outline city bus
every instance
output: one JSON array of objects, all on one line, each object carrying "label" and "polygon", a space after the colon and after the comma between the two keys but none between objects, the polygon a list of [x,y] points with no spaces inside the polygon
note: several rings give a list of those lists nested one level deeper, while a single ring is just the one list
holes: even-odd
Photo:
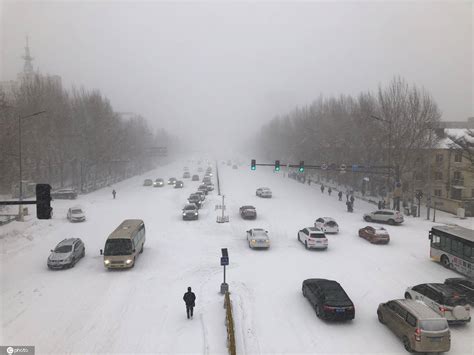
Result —
[{"label": "city bus", "polygon": [[474,277],[474,230],[454,225],[445,225],[443,226],[434,226],[429,233],[430,245],[430,255],[431,259],[439,262],[445,267],[456,271],[468,277]]}]

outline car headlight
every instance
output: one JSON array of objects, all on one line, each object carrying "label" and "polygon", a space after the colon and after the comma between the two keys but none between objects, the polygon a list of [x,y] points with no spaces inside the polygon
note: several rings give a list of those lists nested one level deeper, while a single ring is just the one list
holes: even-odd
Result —
[{"label": "car headlight", "polygon": [[198,212],[195,212],[196,217],[198,214]]},{"label": "car headlight", "polygon": [[253,239],[252,238],[251,243],[255,243],[256,241],[257,240]]},{"label": "car headlight", "polygon": [[104,260],[104,264],[106,265],[110,264],[110,260]]},{"label": "car headlight", "polygon": [[186,213],[184,212],[181,214],[184,216],[186,216]]},{"label": "car headlight", "polygon": [[126,262],[126,264],[128,264],[132,263],[132,259],[127,259]]}]

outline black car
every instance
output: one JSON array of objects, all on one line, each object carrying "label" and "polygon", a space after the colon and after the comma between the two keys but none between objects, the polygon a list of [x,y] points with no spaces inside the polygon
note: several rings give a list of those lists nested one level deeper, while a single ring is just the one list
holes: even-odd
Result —
[{"label": "black car", "polygon": [[75,189],[60,189],[51,192],[51,197],[54,199],[76,199],[78,195]]},{"label": "black car", "polygon": [[256,219],[257,215],[256,209],[254,206],[246,205],[245,206],[241,206],[239,210],[240,214],[243,219]]},{"label": "black car", "polygon": [[192,181],[199,181],[199,175],[196,174],[192,176]]},{"label": "black car", "polygon": [[208,190],[206,185],[205,184],[202,184],[198,187],[198,191],[202,191],[206,196],[208,194]]},{"label": "black car", "polygon": [[168,179],[168,185],[174,185],[176,183],[177,179],[174,177],[172,177]]},{"label": "black car", "polygon": [[185,220],[197,220],[198,218],[198,208],[194,203],[190,203],[190,204],[185,205],[182,211],[182,219]]},{"label": "black car", "polygon": [[474,305],[474,279],[460,278],[447,278],[444,283],[448,285],[449,285],[456,290],[461,294],[464,294],[471,305]]},{"label": "black car", "polygon": [[355,316],[355,306],[339,283],[333,280],[321,279],[308,279],[303,281],[302,288],[303,296],[306,297],[315,310],[316,314],[319,318],[330,320],[352,320]]},{"label": "black car", "polygon": [[175,182],[174,187],[175,188],[183,188],[184,186],[184,185],[183,181],[179,181],[179,180]]},{"label": "black car", "polygon": [[202,204],[201,196],[197,194],[191,194],[188,199],[188,202],[194,204],[199,208],[203,205]]}]

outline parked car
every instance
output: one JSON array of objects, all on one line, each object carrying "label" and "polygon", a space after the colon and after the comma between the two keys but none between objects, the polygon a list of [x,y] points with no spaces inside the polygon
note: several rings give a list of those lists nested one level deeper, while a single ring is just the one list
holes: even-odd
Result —
[{"label": "parked car", "polygon": [[326,233],[338,233],[339,231],[339,227],[336,221],[331,217],[321,217],[315,220],[314,226],[319,228],[322,230]]},{"label": "parked car", "polygon": [[197,220],[199,215],[198,212],[198,207],[196,204],[192,203],[185,205],[182,211],[182,216],[183,220]]},{"label": "parked car", "polygon": [[190,178],[191,177],[189,172],[187,171],[186,170],[183,174],[183,178]]},{"label": "parked car", "polygon": [[465,296],[470,304],[474,306],[474,279],[460,278],[449,278],[444,281],[444,283],[450,286],[460,293],[465,295]]},{"label": "parked car", "polygon": [[81,258],[85,256],[85,248],[84,244],[80,238],[68,238],[70,239],[65,239],[58,243],[54,250],[51,250],[51,254],[48,258],[47,263],[48,268],[52,269],[61,268],[73,267]]},{"label": "parked car", "polygon": [[189,170],[189,169],[186,165],[183,169],[184,172],[188,172]]},{"label": "parked car", "polygon": [[195,175],[197,174],[193,175],[191,180],[194,181],[199,181],[199,175]]},{"label": "parked car", "polygon": [[202,191],[206,196],[208,193],[208,192],[207,188],[205,184],[201,184],[198,188],[198,191]]},{"label": "parked car", "polygon": [[143,185],[144,186],[153,186],[153,180],[151,179],[145,179]]},{"label": "parked car", "polygon": [[198,195],[200,197],[201,201],[204,201],[206,198],[206,194],[204,192],[200,191],[196,191],[194,194]]},{"label": "parked car", "polygon": [[412,299],[421,301],[441,316],[447,319],[448,323],[465,323],[470,322],[471,318],[470,313],[470,308],[466,297],[450,286],[445,284],[437,283],[426,283],[407,288],[405,295],[405,299]]},{"label": "parked car", "polygon": [[202,201],[200,195],[196,194],[191,194],[187,199],[189,203],[194,204],[199,208],[201,208],[202,204]]},{"label": "parked car", "polygon": [[65,188],[63,189],[59,189],[51,192],[51,197],[54,199],[76,199],[78,195],[76,190],[71,188]]},{"label": "parked car", "polygon": [[239,212],[242,218],[245,219],[256,219],[257,215],[256,209],[254,206],[246,205],[240,207]]},{"label": "parked car", "polygon": [[256,196],[266,198],[271,198],[272,196],[272,192],[269,188],[265,187],[261,187],[256,190]]},{"label": "parked car", "polygon": [[175,188],[183,188],[184,186],[184,185],[183,181],[179,181],[179,180],[175,182],[174,187]]},{"label": "parked car", "polygon": [[176,183],[177,179],[173,177],[171,177],[172,178],[169,178],[167,183],[169,184],[167,185],[174,185]]},{"label": "parked car", "polygon": [[154,183],[153,186],[156,187],[163,187],[164,185],[164,180],[161,178],[157,178]]},{"label": "parked car", "polygon": [[302,287],[303,296],[308,299],[308,300],[314,309],[318,318],[330,320],[352,320],[355,316],[355,308],[353,303],[340,284],[334,280],[320,279],[319,278],[303,280]]},{"label": "parked car", "polygon": [[375,244],[388,244],[390,240],[390,236],[385,228],[381,227],[366,226],[366,227],[359,229],[359,233],[358,231],[359,236],[369,241],[370,243]]},{"label": "parked car", "polygon": [[424,304],[414,300],[398,299],[400,300],[391,300],[385,303],[379,304],[377,311],[379,322],[385,325],[398,337],[402,340],[405,348],[408,352],[446,352],[450,350],[450,331],[446,319],[442,317]]},{"label": "parked car", "polygon": [[80,206],[76,206],[69,208],[67,214],[67,219],[72,222],[82,222],[86,220],[86,218],[84,212]]},{"label": "parked car", "polygon": [[392,225],[396,224],[400,224],[404,222],[404,219],[402,214],[399,211],[384,209],[382,210],[377,210],[373,212],[365,214],[364,215],[363,217],[365,221],[370,222],[381,222],[388,223]]},{"label": "parked car", "polygon": [[269,248],[270,246],[270,240],[268,235],[268,231],[265,230],[260,228],[255,228],[251,229],[246,232],[248,244],[250,248]]},{"label": "parked car", "polygon": [[321,249],[328,249],[328,241],[326,237],[324,232],[320,229],[315,227],[308,227],[302,229],[298,231],[297,238],[302,244],[304,244],[306,249],[312,248]]}]

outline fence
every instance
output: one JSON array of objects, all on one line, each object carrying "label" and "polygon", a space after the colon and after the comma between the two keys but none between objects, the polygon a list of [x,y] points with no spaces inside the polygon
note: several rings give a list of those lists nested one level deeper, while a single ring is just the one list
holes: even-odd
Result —
[{"label": "fence", "polygon": [[235,333],[234,332],[234,323],[232,311],[232,306],[229,294],[229,292],[226,292],[225,295],[224,303],[224,307],[226,310],[226,317],[227,339],[227,346],[229,350],[229,354],[232,355],[236,355]]}]

